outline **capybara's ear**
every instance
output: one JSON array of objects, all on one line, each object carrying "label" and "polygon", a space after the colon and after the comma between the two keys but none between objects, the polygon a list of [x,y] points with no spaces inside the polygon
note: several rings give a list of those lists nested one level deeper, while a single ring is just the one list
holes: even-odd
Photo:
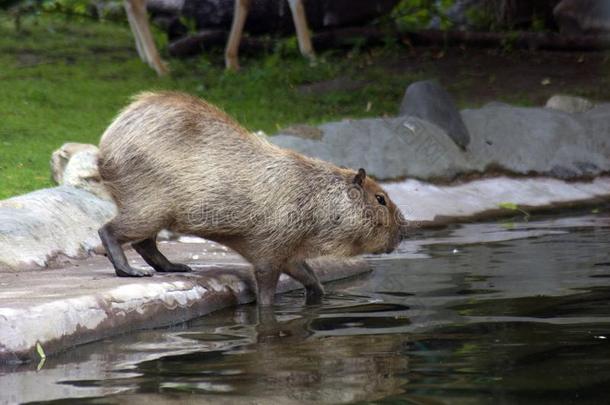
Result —
[{"label": "capybara's ear", "polygon": [[360,168],[357,173],[353,180],[353,183],[362,186],[366,177],[366,171],[362,168]]}]

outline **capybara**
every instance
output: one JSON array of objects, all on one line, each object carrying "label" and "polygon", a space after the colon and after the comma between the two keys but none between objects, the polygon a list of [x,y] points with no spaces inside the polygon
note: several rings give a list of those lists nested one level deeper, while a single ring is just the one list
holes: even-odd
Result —
[{"label": "capybara", "polygon": [[170,262],[156,247],[156,235],[162,229],[198,236],[220,243],[236,251],[253,265],[259,305],[272,305],[279,276],[282,271],[303,284],[309,297],[321,297],[323,289],[317,277],[304,260],[322,256],[350,256],[366,253],[391,252],[400,241],[404,232],[403,218],[399,210],[380,186],[367,176],[364,170],[352,171],[281,148],[247,131],[221,110],[200,99],[179,92],[141,93],[119,115],[101,137],[99,169],[102,180],[118,205],[118,215],[99,230],[100,237],[118,276],[149,276],[150,271],[130,267],[122,249],[122,244],[129,243],[158,272],[181,272],[190,270],[188,266]]}]

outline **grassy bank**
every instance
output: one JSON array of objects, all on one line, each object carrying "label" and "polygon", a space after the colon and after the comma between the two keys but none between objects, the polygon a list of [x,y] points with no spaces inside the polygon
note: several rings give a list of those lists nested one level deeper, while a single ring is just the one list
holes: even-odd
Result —
[{"label": "grassy bank", "polygon": [[[349,117],[395,115],[406,85],[417,79],[436,77],[454,94],[461,106],[476,105],[495,99],[527,105],[538,104],[551,94],[560,91],[608,100],[608,74],[600,75],[598,70],[608,71],[608,58],[599,54],[593,64],[589,56],[529,54],[508,55],[495,51],[411,49],[397,45],[361,51],[340,51],[324,54],[317,66],[312,67],[297,53],[295,40],[284,40],[279,51],[253,58],[242,58],[242,71],[238,73],[225,72],[220,51],[187,60],[170,60],[172,75],[160,79],[138,59],[127,24],[105,23],[54,16],[27,17],[23,22],[23,32],[17,33],[8,17],[0,15],[0,199],[51,185],[48,162],[51,152],[66,142],[95,143],[118,110],[127,103],[131,95],[144,90],[167,89],[185,91],[207,99],[225,109],[249,129],[274,133],[279,128],[296,123],[317,123]],[[164,37],[158,33],[156,42],[165,50]]]},{"label": "grassy bank", "polygon": [[[404,78],[386,77],[382,81],[374,80],[377,76],[374,68],[358,73],[358,68],[366,66],[367,58],[341,59],[328,55],[328,62],[322,62],[312,69],[294,50],[243,61],[244,69],[238,74],[224,71],[219,53],[184,61],[171,60],[171,77],[158,78],[154,72],[140,62],[135,52],[130,31],[126,25],[43,16],[25,19],[23,32],[17,34],[7,17],[0,18],[0,199],[50,185],[48,163],[51,152],[67,141],[95,143],[118,109],[127,103],[131,95],[144,90],[169,89],[185,91],[205,98],[221,106],[249,128],[273,133],[279,127],[299,122],[315,123],[347,116],[358,117],[394,113],[403,89]],[[360,80],[371,82],[355,90],[305,94],[299,90],[299,85],[326,80],[340,75],[356,75]],[[157,43],[164,43],[159,34]]]}]

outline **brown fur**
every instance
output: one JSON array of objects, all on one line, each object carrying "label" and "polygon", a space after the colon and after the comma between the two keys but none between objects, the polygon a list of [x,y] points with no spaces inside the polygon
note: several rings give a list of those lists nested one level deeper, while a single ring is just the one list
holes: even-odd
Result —
[{"label": "brown fur", "polygon": [[[102,136],[100,143],[100,174],[118,206],[118,215],[109,223],[120,244],[154,237],[162,229],[195,235],[222,243],[238,252],[258,269],[272,269],[273,278],[296,262],[323,255],[350,256],[365,253],[390,252],[399,243],[401,214],[384,191],[370,178],[364,177],[361,185],[354,183],[357,173],[280,148],[248,132],[222,111],[202,100],[184,94],[164,92],[141,94],[123,110]],[[383,196],[388,205],[380,205],[377,196]]]}]

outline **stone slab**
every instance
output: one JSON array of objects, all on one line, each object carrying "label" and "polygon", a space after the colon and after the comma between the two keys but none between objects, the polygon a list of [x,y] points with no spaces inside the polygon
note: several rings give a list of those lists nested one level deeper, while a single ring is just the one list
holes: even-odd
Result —
[{"label": "stone slab", "polygon": [[[159,274],[145,278],[117,278],[107,259],[100,255],[84,260],[75,260],[62,268],[42,271],[8,272],[0,273],[0,362],[21,362],[40,358],[39,345],[47,356],[73,346],[140,329],[158,327],[184,322],[222,308],[254,301],[253,284],[250,266],[237,255],[215,243],[192,239],[198,243],[160,242],[160,248],[171,260],[187,263],[195,270],[191,273]],[[323,282],[346,278],[370,271],[369,265],[362,259],[338,259],[327,258],[311,261],[311,265]],[[278,293],[301,288],[299,284],[283,274],[278,285]],[[145,266],[144,262],[131,250],[127,256],[135,266]]]},{"label": "stone slab", "polygon": [[610,176],[602,176],[592,181],[570,182],[552,178],[513,178],[504,176],[477,180],[460,184],[441,186],[416,180],[406,180],[401,182],[385,183],[384,188],[409,221],[415,226],[436,226],[469,221],[479,218],[498,217],[515,214],[514,210],[503,208],[509,205],[515,205],[527,212],[563,207],[572,207],[610,200]]}]

